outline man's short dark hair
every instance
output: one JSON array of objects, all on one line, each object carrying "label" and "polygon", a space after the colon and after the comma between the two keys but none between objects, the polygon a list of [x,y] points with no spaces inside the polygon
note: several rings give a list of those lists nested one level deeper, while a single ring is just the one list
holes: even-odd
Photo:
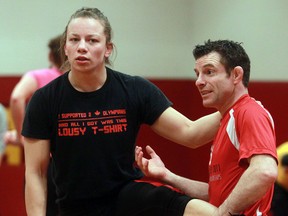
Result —
[{"label": "man's short dark hair", "polygon": [[226,70],[226,72],[230,75],[231,70],[235,67],[237,66],[241,66],[243,68],[244,72],[243,79],[242,81],[245,87],[248,87],[248,85],[250,77],[250,60],[245,50],[242,46],[242,43],[236,42],[229,40],[218,40],[214,41],[208,40],[202,45],[196,45],[193,51],[193,55],[195,59],[196,60],[210,53],[215,52],[219,53],[221,57],[220,61],[224,66]]}]

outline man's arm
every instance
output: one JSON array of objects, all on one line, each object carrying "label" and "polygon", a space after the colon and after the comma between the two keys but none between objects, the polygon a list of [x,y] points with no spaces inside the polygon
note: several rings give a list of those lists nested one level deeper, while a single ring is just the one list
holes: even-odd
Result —
[{"label": "man's arm", "polygon": [[221,116],[219,112],[216,112],[198,119],[194,121],[192,121],[171,107],[169,107],[160,116],[151,127],[156,133],[165,138],[179,144],[192,148],[196,148],[201,146],[212,141],[220,125]]},{"label": "man's arm", "polygon": [[24,143],[25,165],[26,166],[25,173],[25,200],[27,215],[30,216],[46,216],[47,188],[47,169],[49,161],[50,153],[49,148],[50,144],[49,140],[41,140],[26,138],[24,138]]},{"label": "man's arm", "polygon": [[234,213],[242,212],[247,208],[263,197],[268,190],[274,183],[277,177],[277,164],[275,160],[272,156],[266,155],[253,155],[250,160],[250,164],[246,171],[242,175],[237,184],[231,193],[227,198],[221,205],[219,208],[219,215],[229,215],[228,212]]},{"label": "man's arm", "polygon": [[143,153],[142,148],[137,146],[135,150],[135,160],[138,166],[143,172],[146,176],[157,179],[183,191],[186,195],[203,200],[208,201],[208,184],[204,182],[196,181],[177,175],[166,168],[162,160],[150,146],[146,146],[146,152],[150,155],[150,159],[143,157]]}]

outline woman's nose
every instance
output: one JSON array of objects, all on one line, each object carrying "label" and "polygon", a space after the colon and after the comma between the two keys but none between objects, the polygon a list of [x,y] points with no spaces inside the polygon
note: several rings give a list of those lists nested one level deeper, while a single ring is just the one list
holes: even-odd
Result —
[{"label": "woman's nose", "polygon": [[79,43],[78,47],[78,51],[86,51],[87,49],[85,40],[80,40]]}]

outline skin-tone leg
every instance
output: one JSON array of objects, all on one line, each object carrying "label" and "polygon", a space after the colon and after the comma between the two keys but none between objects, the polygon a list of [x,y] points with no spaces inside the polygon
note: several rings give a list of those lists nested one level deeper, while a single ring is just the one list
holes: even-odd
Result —
[{"label": "skin-tone leg", "polygon": [[210,216],[214,214],[217,209],[216,207],[210,204],[209,203],[202,200],[196,199],[191,199],[193,200],[189,201],[186,207],[184,212],[184,216]]}]

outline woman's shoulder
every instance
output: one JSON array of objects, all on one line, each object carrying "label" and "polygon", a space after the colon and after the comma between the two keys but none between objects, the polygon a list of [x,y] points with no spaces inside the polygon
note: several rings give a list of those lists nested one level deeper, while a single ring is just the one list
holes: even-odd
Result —
[{"label": "woman's shoulder", "polygon": [[139,88],[142,85],[153,85],[152,82],[151,82],[147,79],[138,75],[132,75],[118,71],[114,70],[110,68],[108,68],[107,73],[108,71],[108,76],[110,76],[122,81],[123,82],[133,84],[140,85]]}]

